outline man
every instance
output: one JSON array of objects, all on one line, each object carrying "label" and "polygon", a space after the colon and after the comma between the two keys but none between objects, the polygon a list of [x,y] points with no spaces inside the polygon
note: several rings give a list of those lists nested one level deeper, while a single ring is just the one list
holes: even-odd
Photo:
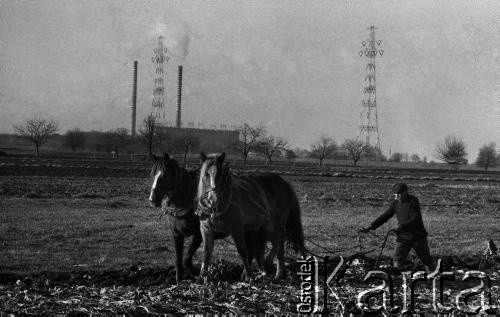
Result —
[{"label": "man", "polygon": [[427,239],[427,233],[424,227],[418,199],[414,196],[408,194],[408,189],[406,184],[402,183],[398,183],[393,186],[394,200],[389,208],[369,226],[359,230],[366,233],[367,231],[374,230],[389,220],[395,213],[398,221],[398,228],[396,229],[397,239],[395,250],[393,258],[394,262],[394,267],[402,270],[407,262],[407,257],[411,249],[414,249],[417,255],[425,266],[427,271],[433,270],[433,260],[430,254]]}]

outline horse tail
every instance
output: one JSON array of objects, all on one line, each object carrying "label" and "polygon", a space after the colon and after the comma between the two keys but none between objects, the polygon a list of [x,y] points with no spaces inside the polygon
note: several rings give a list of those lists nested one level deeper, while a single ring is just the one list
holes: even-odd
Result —
[{"label": "horse tail", "polygon": [[304,236],[302,224],[301,219],[301,211],[298,199],[296,194],[294,190],[289,183],[288,185],[293,196],[291,200],[291,208],[286,223],[286,238],[289,244],[297,254],[298,253],[303,256],[305,256]]}]

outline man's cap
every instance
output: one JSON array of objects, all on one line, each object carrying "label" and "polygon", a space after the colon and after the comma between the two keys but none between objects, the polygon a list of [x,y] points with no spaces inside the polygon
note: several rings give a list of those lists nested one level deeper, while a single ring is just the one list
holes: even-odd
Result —
[{"label": "man's cap", "polygon": [[403,192],[407,192],[408,189],[406,184],[404,183],[396,183],[393,187],[393,193],[398,194],[402,193]]}]

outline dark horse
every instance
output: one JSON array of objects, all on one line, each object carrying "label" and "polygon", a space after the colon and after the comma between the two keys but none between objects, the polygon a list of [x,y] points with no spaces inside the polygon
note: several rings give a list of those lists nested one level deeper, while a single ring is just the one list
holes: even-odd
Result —
[{"label": "dark horse", "polygon": [[[196,191],[198,172],[195,170],[188,170],[180,167],[174,159],[171,159],[167,153],[162,157],[153,156],[153,166],[151,171],[151,175],[154,179],[149,199],[150,203],[156,207],[162,206],[162,201],[165,200],[163,208],[164,208],[169,217],[170,228],[174,239],[175,245],[176,259],[175,263],[176,271],[176,281],[181,282],[183,275],[183,264],[189,271],[193,272],[192,258],[202,242],[202,238],[199,228],[199,219],[194,213],[194,202]],[[184,239],[193,235],[192,242],[183,260]]]},{"label": "dark horse", "polygon": [[[221,232],[231,235],[236,245],[237,250],[243,262],[244,268],[242,279],[247,280],[251,263],[248,261],[249,255],[245,233],[251,231],[259,230],[264,235],[260,238],[271,242],[273,246],[267,261],[270,265],[276,253],[278,260],[276,279],[284,276],[284,262],[285,240],[290,243],[296,252],[304,255],[304,242],[299,203],[295,193],[291,185],[278,175],[269,173],[246,176],[232,176],[228,165],[224,163],[225,153],[208,157],[202,153],[198,191],[198,203],[196,212],[200,217],[200,225],[204,246],[204,257],[201,269],[200,276],[205,274],[211,259],[216,232]],[[262,263],[265,249],[259,245],[259,250],[255,254],[260,268]]]},{"label": "dark horse", "polygon": [[[151,204],[156,207],[162,206],[165,210],[169,217],[170,228],[174,238],[176,255],[175,268],[176,266],[176,280],[178,284],[183,279],[183,268],[186,267],[192,274],[194,271],[192,259],[202,241],[202,237],[200,231],[200,222],[198,216],[195,215],[194,210],[198,180],[198,170],[188,170],[179,166],[175,159],[170,158],[167,153],[162,157],[153,156],[153,166],[151,171],[151,175],[154,179],[149,199]],[[258,232],[252,236],[247,234],[247,239],[249,244],[262,245]],[[192,242],[183,260],[184,239],[193,236]],[[216,239],[227,237],[227,234],[221,233],[215,235]],[[252,262],[253,252],[249,253],[249,261]],[[251,251],[256,248],[248,246]]]}]

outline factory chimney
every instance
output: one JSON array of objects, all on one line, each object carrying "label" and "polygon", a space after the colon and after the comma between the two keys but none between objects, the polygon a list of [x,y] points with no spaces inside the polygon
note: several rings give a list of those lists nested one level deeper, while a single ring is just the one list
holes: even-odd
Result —
[{"label": "factory chimney", "polygon": [[134,65],[133,70],[134,74],[133,75],[133,85],[132,100],[131,111],[132,109],[131,120],[131,136],[135,136],[136,132],[136,112],[137,92],[137,75],[138,61],[134,61]]},{"label": "factory chimney", "polygon": [[176,119],[176,126],[177,128],[181,128],[181,108],[182,88],[182,76],[183,66],[179,64],[178,69],[178,81],[177,100]]}]

